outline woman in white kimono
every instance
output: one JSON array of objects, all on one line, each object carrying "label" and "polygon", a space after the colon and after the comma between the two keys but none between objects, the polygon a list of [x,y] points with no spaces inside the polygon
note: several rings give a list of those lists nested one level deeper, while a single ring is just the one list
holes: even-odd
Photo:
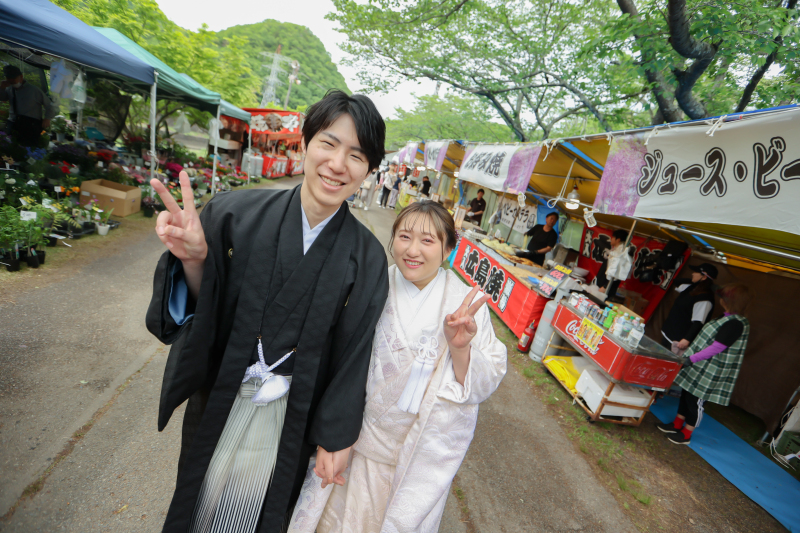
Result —
[{"label": "woman in white kimono", "polygon": [[480,404],[495,391],[506,373],[507,348],[494,335],[485,295],[478,296],[478,287],[471,290],[452,271],[439,267],[457,243],[453,218],[440,204],[426,200],[409,205],[399,215],[392,228],[391,253],[397,264],[389,268],[390,294],[376,329],[367,387],[366,404],[360,437],[352,448],[349,465],[343,473],[326,471],[326,466],[312,461],[288,531],[294,533],[437,532],[450,486],[472,440]]}]

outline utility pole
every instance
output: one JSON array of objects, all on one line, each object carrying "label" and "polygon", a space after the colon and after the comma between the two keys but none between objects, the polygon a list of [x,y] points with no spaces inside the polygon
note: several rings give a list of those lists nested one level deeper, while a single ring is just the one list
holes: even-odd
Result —
[{"label": "utility pole", "polygon": [[298,85],[302,84],[298,77],[300,65],[297,61],[293,61],[292,64],[293,71],[288,78],[289,82],[283,108],[288,110],[288,105],[289,99],[291,92],[292,84],[296,83]]},{"label": "utility pole", "polygon": [[261,66],[270,67],[269,75],[265,77],[265,84],[262,96],[260,107],[265,108],[271,102],[277,102],[278,98],[276,92],[279,85],[286,83],[280,79],[279,76],[288,72],[281,67],[281,63],[293,63],[292,59],[282,55],[281,54],[282,45],[279,45],[275,53],[267,52],[262,52],[259,54],[268,59],[272,58],[272,66],[265,64]]}]

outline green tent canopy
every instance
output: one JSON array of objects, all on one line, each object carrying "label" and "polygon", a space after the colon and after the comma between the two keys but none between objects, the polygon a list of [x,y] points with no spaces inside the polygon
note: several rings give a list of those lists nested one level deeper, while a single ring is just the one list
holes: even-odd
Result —
[{"label": "green tent canopy", "polygon": [[250,113],[249,113],[227,101],[221,99],[221,115],[227,116],[241,120],[249,124],[251,117]]},{"label": "green tent canopy", "polygon": [[[97,31],[113,42],[154,68],[157,73],[157,99],[164,99],[184,103],[201,110],[207,111],[216,116],[221,100],[220,94],[206,89],[194,80],[177,72],[143,48],[116,30],[111,28],[94,27]],[[150,86],[142,84],[138,89],[149,91]]]}]

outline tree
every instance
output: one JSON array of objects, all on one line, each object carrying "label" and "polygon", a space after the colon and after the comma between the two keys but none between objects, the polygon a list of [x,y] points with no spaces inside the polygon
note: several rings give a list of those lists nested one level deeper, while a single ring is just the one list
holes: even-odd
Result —
[{"label": "tree", "polygon": [[386,120],[387,131],[386,140],[387,149],[397,149],[410,140],[421,141],[439,139],[466,140],[477,140],[489,142],[513,142],[513,135],[505,125],[491,121],[497,118],[486,103],[471,95],[463,96],[448,93],[441,97],[435,95],[416,97],[416,108],[412,111],[395,108],[396,118]]},{"label": "tree", "polygon": [[[735,2],[670,0],[629,0],[617,0],[622,16],[612,20],[602,27],[590,45],[602,57],[612,60],[644,77],[652,92],[658,112],[653,115],[653,123],[681,121],[686,118],[698,119],[716,115],[784,104],[797,99],[800,94],[800,56],[797,0],[739,0]],[[771,70],[779,73],[771,78],[767,75]]]},{"label": "tree", "polygon": [[[520,141],[549,137],[560,122],[577,115],[590,114],[599,129],[610,130],[615,126],[614,115],[626,106],[626,100],[641,98],[647,90],[640,80],[630,76],[623,67],[610,61],[602,63],[581,51],[589,31],[598,29],[611,16],[613,5],[608,2],[566,2],[559,0],[417,0],[401,3],[392,0],[376,0],[364,5],[351,0],[334,0],[336,11],[327,16],[339,23],[348,40],[342,47],[355,58],[350,63],[359,68],[362,83],[374,90],[388,90],[404,79],[429,78],[481,98],[493,107]],[[615,96],[608,98],[610,85],[616,87]]]}]

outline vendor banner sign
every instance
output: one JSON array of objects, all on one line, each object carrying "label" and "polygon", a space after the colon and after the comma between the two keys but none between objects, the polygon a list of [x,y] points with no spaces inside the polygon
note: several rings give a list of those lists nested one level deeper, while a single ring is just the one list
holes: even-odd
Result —
[{"label": "vendor banner sign", "polygon": [[406,163],[413,166],[415,161],[416,157],[418,151],[419,143],[415,142],[406,143],[405,152],[401,151],[401,157],[399,163],[401,164]]},{"label": "vendor banner sign", "polygon": [[532,205],[526,204],[521,208],[515,198],[508,198],[504,197],[499,207],[500,213],[499,222],[508,227],[512,227],[513,223],[513,230],[520,233],[524,233],[531,229],[537,222],[537,207]]},{"label": "vendor banner sign", "polygon": [[431,167],[440,172],[446,156],[449,147],[450,141],[438,141],[436,142],[426,142],[424,150],[424,163],[426,167]]},{"label": "vendor banner sign", "polygon": [[495,191],[522,192],[526,191],[531,176],[541,151],[541,146],[531,145],[510,144],[488,145],[479,144],[470,146],[467,150],[459,171],[459,179],[471,182]]},{"label": "vendor banner sign", "polygon": [[694,127],[660,128],[656,131],[618,137],[613,140],[593,208],[603,213],[661,219],[716,223],[774,229],[800,235],[800,219],[795,214],[800,191],[800,108],[789,111],[754,117],[730,116],[727,122],[704,123]]}]

